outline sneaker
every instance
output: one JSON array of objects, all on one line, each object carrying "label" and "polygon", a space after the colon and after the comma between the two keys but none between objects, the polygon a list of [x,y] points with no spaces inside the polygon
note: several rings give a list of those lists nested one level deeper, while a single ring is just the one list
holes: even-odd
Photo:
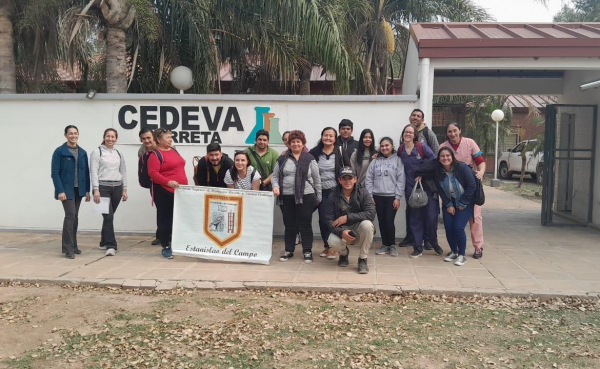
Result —
[{"label": "sneaker", "polygon": [[285,253],[280,256],[279,260],[282,262],[288,261],[288,260],[294,256],[293,252],[288,252],[286,251]]},{"label": "sneaker", "polygon": [[75,255],[71,253],[67,253],[65,256],[66,258],[71,259],[75,259]]},{"label": "sneaker", "polygon": [[312,263],[313,261],[313,259],[312,252],[308,251],[303,253],[304,258],[304,262],[307,263]]},{"label": "sneaker", "polygon": [[383,255],[388,254],[390,253],[390,249],[389,246],[382,245],[376,252],[377,255]]},{"label": "sneaker", "polygon": [[444,259],[445,262],[450,262],[454,261],[458,258],[458,254],[452,253],[454,252],[449,252],[445,258]]},{"label": "sneaker", "polygon": [[429,241],[424,241],[424,250],[433,250],[434,247],[432,245]]},{"label": "sneaker", "polygon": [[332,249],[331,248],[327,248],[327,252],[328,251],[326,256],[328,260],[335,260],[335,259],[337,256],[337,252],[336,252]]},{"label": "sneaker", "polygon": [[408,238],[404,238],[398,245],[400,247],[408,247],[413,246],[413,240]]},{"label": "sneaker", "polygon": [[101,250],[105,250],[108,248],[106,246],[101,244],[100,246],[99,244],[99,249]]},{"label": "sneaker", "polygon": [[298,234],[297,233],[295,241],[295,245],[297,245],[301,243],[301,236],[302,235]]},{"label": "sneaker", "polygon": [[338,262],[338,266],[341,267],[347,267],[348,265],[349,250],[347,246],[346,249],[347,252],[346,255],[342,255],[340,254]]},{"label": "sneaker", "polygon": [[325,247],[327,248],[324,248],[323,252],[322,250],[321,253],[318,255],[321,257],[327,257],[327,256],[329,252],[329,248]]},{"label": "sneaker", "polygon": [[117,251],[113,248],[109,248],[109,250],[108,248],[105,254],[107,256],[115,256],[116,252]]},{"label": "sneaker", "polygon": [[389,246],[389,252],[390,256],[395,257],[399,256],[398,255],[398,252],[396,246]]},{"label": "sneaker", "polygon": [[436,243],[431,245],[433,249],[436,253],[438,256],[442,256],[444,252],[443,253],[443,249],[439,246],[440,245]]},{"label": "sneaker", "polygon": [[417,258],[421,256],[422,256],[422,251],[418,251],[416,250],[412,252],[409,256],[412,258]]},{"label": "sneaker", "polygon": [[358,274],[368,274],[369,270],[367,263],[367,259],[360,259],[359,257],[358,262]]},{"label": "sneaker", "polygon": [[464,255],[459,255],[454,263],[457,266],[461,266],[467,263],[467,259],[466,258]]},{"label": "sneaker", "polygon": [[160,245],[161,243],[161,241],[157,238],[155,238],[151,243],[151,245],[156,246],[156,245]]},{"label": "sneaker", "polygon": [[162,252],[162,256],[167,259],[173,259],[172,251],[171,247],[163,247]]},{"label": "sneaker", "polygon": [[473,258],[476,259],[481,259],[482,257],[483,252],[483,248],[481,248],[478,252],[476,249],[473,255]]}]

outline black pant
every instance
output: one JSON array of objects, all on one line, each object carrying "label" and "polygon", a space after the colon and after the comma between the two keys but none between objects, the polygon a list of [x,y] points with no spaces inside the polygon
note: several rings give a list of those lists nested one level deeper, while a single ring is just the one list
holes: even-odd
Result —
[{"label": "black pant", "polygon": [[154,200],[157,208],[158,228],[158,237],[160,240],[162,247],[166,247],[170,246],[172,236],[174,201],[174,193],[169,192],[160,185],[153,184]]},{"label": "black pant", "polygon": [[109,198],[109,214],[103,214],[103,223],[101,233],[101,238],[100,245],[109,248],[117,249],[117,243],[114,232],[114,215],[122,198],[123,186],[112,187],[99,185],[100,196]]},{"label": "black pant", "polygon": [[323,240],[325,247],[327,248],[329,247],[328,243],[328,239],[331,232],[327,224],[324,220],[325,220],[325,213],[327,205],[327,200],[329,196],[333,189],[322,189],[322,200],[318,207],[319,221],[319,225],[321,236]]},{"label": "black pant", "polygon": [[[159,234],[158,230],[159,220],[158,211],[156,214],[156,220],[157,228],[155,234],[155,238],[158,239],[159,239],[158,233]],[[152,199],[152,192],[153,192],[152,188],[148,189],[150,190],[151,197]]]},{"label": "black pant", "polygon": [[63,223],[62,242],[62,253],[68,254],[72,254],[78,249],[77,242],[77,237],[76,237],[78,225],[78,214],[82,198],[79,194],[79,190],[75,186],[74,193],[74,199],[62,201],[62,204],[64,209],[65,215]]},{"label": "black pant", "polygon": [[406,233],[405,240],[409,240],[412,242],[414,239],[411,229],[410,224],[411,209],[407,204],[405,212],[406,218]]},{"label": "black pant", "polygon": [[313,238],[312,221],[312,214],[317,202],[315,194],[303,195],[303,204],[295,204],[295,195],[282,195],[283,203],[281,207],[285,229],[284,235],[285,245],[285,251],[290,252],[294,252],[296,235],[300,232],[302,240],[302,244],[303,252],[310,252],[312,249]]},{"label": "black pant", "polygon": [[375,202],[376,209],[382,241],[382,245],[387,246],[391,246],[395,245],[395,225],[394,223],[397,210],[393,209],[394,196],[382,196],[374,195],[373,198]]}]

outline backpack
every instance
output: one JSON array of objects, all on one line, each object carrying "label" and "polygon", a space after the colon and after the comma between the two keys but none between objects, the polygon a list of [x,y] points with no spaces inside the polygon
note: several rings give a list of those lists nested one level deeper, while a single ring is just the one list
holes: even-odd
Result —
[{"label": "backpack", "polygon": [[[138,178],[140,186],[146,188],[152,188],[152,182],[149,176],[148,169],[148,159],[153,152],[157,157],[161,165],[162,165],[164,159],[162,155],[159,150],[155,150],[144,153],[138,160]],[[172,148],[175,152],[179,154],[175,148]]]},{"label": "backpack", "polygon": [[[99,150],[99,154],[101,158],[102,156],[102,150],[100,146],[98,148]],[[116,150],[119,156],[120,159],[121,157],[121,156],[120,152],[116,149],[115,150],[114,148],[115,152]]]},{"label": "backpack", "polygon": [[[425,158],[422,143],[417,141],[415,144],[416,147],[418,152],[419,156],[424,159]],[[404,150],[404,144],[401,144],[399,149],[400,153]]]}]

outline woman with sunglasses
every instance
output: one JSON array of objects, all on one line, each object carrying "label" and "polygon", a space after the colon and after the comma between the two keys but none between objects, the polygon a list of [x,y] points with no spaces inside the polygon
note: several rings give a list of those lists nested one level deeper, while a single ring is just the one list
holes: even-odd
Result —
[{"label": "woman with sunglasses", "polygon": [[157,148],[150,157],[148,161],[148,172],[153,184],[152,189],[154,202],[156,203],[159,221],[158,230],[158,237],[161,243],[163,257],[169,259],[173,259],[171,247],[173,220],[174,194],[175,189],[180,185],[187,185],[188,181],[185,172],[185,161],[176,150],[171,147],[173,141],[171,131],[161,128],[154,131],[155,140],[157,144]]}]

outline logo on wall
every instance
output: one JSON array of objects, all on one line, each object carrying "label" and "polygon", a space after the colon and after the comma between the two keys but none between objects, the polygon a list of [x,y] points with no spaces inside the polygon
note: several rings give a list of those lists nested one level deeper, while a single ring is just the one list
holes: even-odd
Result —
[{"label": "logo on wall", "polygon": [[255,107],[254,109],[256,113],[256,122],[255,126],[246,139],[245,144],[251,144],[255,142],[256,134],[259,130],[266,130],[269,134],[269,143],[274,144],[281,144],[283,143],[281,135],[279,131],[279,118],[275,118],[275,113],[270,113],[270,107]]},{"label": "logo on wall", "polygon": [[236,240],[241,237],[242,231],[243,196],[232,196],[213,194],[205,194],[204,220],[203,229],[205,235],[214,243],[221,248],[225,247]]}]

